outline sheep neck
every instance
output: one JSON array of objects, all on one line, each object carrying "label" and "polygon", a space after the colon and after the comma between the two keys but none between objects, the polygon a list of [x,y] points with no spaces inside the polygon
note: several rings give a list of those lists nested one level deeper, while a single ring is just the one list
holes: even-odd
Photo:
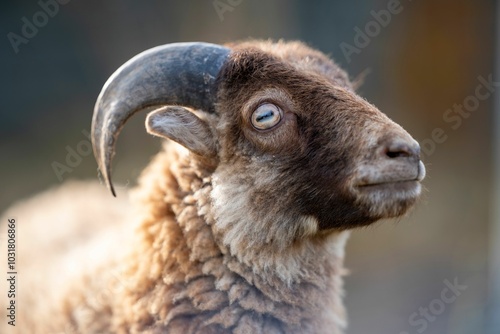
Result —
[{"label": "sheep neck", "polygon": [[[142,315],[145,319],[135,319],[135,323],[152,323],[159,314],[163,314],[162,323],[174,326],[183,314],[197,314],[203,321],[233,328],[244,318],[253,323],[267,323],[266,332],[273,333],[271,329],[274,325],[277,331],[285,328],[287,333],[335,333],[345,326],[345,316],[342,301],[342,286],[344,246],[349,232],[318,236],[279,252],[264,253],[254,252],[255,261],[243,260],[236,254],[232,254],[228,247],[219,241],[214,229],[210,195],[211,190],[210,173],[189,156],[169,146],[166,151],[159,154],[143,175],[141,183],[146,192],[136,194],[145,214],[140,231],[143,232],[141,246],[138,250],[140,260],[135,262],[130,269],[137,279],[130,298],[135,305],[141,301],[133,296],[161,296],[161,300],[154,304]],[[268,261],[260,261],[268,255],[273,259]],[[284,280],[285,273],[294,273]]]}]

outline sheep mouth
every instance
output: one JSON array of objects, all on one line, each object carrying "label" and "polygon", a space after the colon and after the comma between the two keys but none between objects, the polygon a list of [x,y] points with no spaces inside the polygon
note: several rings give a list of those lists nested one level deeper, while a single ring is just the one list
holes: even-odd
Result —
[{"label": "sheep mouth", "polygon": [[381,169],[371,166],[370,167],[361,169],[362,173],[358,174],[358,180],[353,187],[360,192],[369,191],[384,191],[391,190],[399,192],[402,191],[409,191],[420,190],[420,182],[424,179],[426,172],[425,167],[420,160],[417,164],[409,164],[390,166],[394,168],[385,168]]},{"label": "sheep mouth", "polygon": [[366,183],[356,185],[354,188],[361,192],[384,191],[394,191],[398,192],[405,191],[413,191],[417,188],[420,188],[420,181],[416,179],[409,180],[400,180],[380,182]]}]

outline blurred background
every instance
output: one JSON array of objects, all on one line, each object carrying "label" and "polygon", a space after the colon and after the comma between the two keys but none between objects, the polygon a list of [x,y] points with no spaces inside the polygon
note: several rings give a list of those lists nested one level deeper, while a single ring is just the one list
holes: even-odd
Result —
[{"label": "blurred background", "polygon": [[[428,175],[424,183],[426,191],[418,207],[401,220],[382,222],[354,233],[348,245],[346,263],[351,273],[345,280],[347,306],[350,322],[347,334],[480,333],[500,333],[499,290],[499,202],[494,197],[500,190],[494,162],[497,153],[494,108],[499,86],[495,79],[496,5],[493,1],[367,0],[355,1],[297,0],[261,1],[239,0],[194,1],[60,0],[59,8],[42,5],[48,1],[5,1],[0,4],[1,43],[0,61],[0,213],[16,201],[72,179],[96,179],[96,164],[87,147],[93,106],[104,82],[122,63],[143,50],[162,44],[183,41],[203,41],[219,43],[248,38],[299,39],[332,56],[353,77],[366,76],[359,93],[409,131],[421,144]],[[134,117],[120,137],[114,168],[114,181],[125,187],[133,187],[141,170],[161,145],[144,131],[144,115]],[[80,154],[69,165],[65,159],[72,150]]]}]

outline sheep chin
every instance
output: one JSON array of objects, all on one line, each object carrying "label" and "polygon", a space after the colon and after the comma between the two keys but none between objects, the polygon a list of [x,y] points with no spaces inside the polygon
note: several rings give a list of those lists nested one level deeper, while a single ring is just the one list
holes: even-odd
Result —
[{"label": "sheep chin", "polygon": [[366,208],[372,218],[378,219],[398,217],[404,215],[417,201],[421,193],[421,183],[417,180],[405,180],[399,181],[381,183],[359,186],[353,190],[356,195],[358,205]]}]

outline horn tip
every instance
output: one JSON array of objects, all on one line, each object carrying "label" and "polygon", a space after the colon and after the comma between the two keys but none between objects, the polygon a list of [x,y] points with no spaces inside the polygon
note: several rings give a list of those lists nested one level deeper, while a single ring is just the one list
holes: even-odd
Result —
[{"label": "horn tip", "polygon": [[114,188],[113,184],[111,180],[111,175],[110,177],[109,170],[107,174],[108,176],[104,179],[106,179],[106,185],[107,187],[110,191],[113,196],[113,197],[117,197],[116,192]]},{"label": "horn tip", "polygon": [[[112,183],[110,173],[110,169],[108,168],[105,169],[105,173],[102,172],[103,168],[102,170],[99,166],[97,169],[97,171],[99,180],[101,184],[105,183],[106,188],[108,188],[111,193],[114,197],[117,197],[116,192]],[[104,179],[104,183],[103,181]]]},{"label": "horn tip", "polygon": [[117,196],[115,192],[114,187],[110,184],[109,188],[113,196],[114,197],[116,198]]}]

